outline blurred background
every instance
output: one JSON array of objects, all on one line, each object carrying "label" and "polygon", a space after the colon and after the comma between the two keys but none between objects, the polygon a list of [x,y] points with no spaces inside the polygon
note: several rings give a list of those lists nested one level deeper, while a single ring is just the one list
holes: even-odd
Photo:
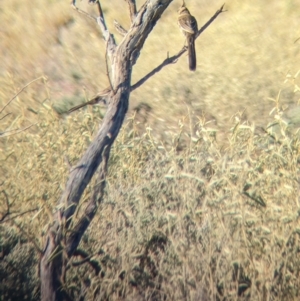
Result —
[{"label": "blurred background", "polygon": [[[299,69],[300,38],[300,2],[295,0],[271,0],[267,2],[259,0],[227,0],[225,6],[226,12],[221,14],[205,32],[196,40],[197,64],[197,72],[189,72],[187,64],[187,56],[183,55],[177,63],[166,67],[131,94],[129,117],[133,109],[138,109],[137,116],[139,122],[151,128],[158,137],[163,138],[166,133],[178,129],[178,122],[188,115],[193,115],[196,123],[198,116],[208,122],[210,127],[219,131],[218,138],[223,140],[223,134],[232,127],[232,117],[238,115],[240,119],[259,125],[265,124],[274,105],[272,99],[276,99],[281,90],[281,103],[288,116],[297,103],[297,96],[294,92],[293,78]],[[18,122],[31,123],[38,119],[38,112],[44,107],[52,107],[60,113],[92,96],[108,86],[105,65],[105,46],[99,29],[95,22],[72,9],[69,1],[43,1],[39,0],[25,1],[12,0],[0,2],[0,17],[2,21],[0,32],[0,107],[4,105],[19,89],[32,80],[40,76],[47,76],[47,82],[38,81],[29,86],[10,106],[11,116],[5,120],[9,123],[19,115]],[[173,1],[147,40],[133,72],[132,82],[133,84],[159,64],[169,55],[173,55],[179,51],[184,43],[184,38],[177,25],[177,10],[182,3],[178,1]],[[116,19],[125,29],[130,25],[126,1],[112,0],[102,2],[108,27],[119,43],[122,38],[114,28],[112,20]],[[186,4],[197,20],[199,28],[218,10],[224,2],[187,0]],[[87,5],[87,1],[78,1],[77,6],[95,17],[97,13],[96,6]],[[137,1],[138,9],[144,1]]]}]

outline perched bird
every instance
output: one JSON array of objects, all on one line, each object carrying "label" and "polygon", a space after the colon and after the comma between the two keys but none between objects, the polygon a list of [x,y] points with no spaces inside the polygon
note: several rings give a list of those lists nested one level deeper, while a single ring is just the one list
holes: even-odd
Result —
[{"label": "perched bird", "polygon": [[84,103],[74,107],[69,110],[68,113],[74,112],[75,111],[79,109],[88,105],[92,105],[97,104],[101,102],[104,102],[102,103],[106,104],[106,100],[111,91],[111,89],[109,88],[107,88],[105,89],[97,94],[97,95],[87,102]]},{"label": "perched bird", "polygon": [[197,21],[196,21],[195,17],[192,16],[189,11],[186,7],[184,0],[183,3],[178,12],[178,23],[181,30],[184,34],[186,37],[188,52],[189,68],[192,72],[196,70],[196,58],[195,45],[195,41],[196,35],[198,31]]}]

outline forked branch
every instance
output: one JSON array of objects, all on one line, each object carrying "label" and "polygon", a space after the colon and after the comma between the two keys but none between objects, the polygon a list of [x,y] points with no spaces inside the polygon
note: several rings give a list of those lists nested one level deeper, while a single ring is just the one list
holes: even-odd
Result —
[{"label": "forked branch", "polygon": [[[167,65],[176,63],[179,58],[187,51],[187,47],[185,45],[177,54],[171,57],[167,57],[164,61],[145,76],[136,83],[135,84],[131,86],[131,91],[135,90],[143,84],[150,78],[158,72]],[[202,32],[204,32],[206,28],[208,28],[211,23],[222,13],[226,11],[224,10],[223,9],[225,4],[223,4],[219,10],[217,10],[215,14],[198,30],[196,37],[196,39],[200,36]]]},{"label": "forked branch", "polygon": [[[140,51],[147,37],[153,28],[163,12],[167,7],[171,0],[165,0],[164,5],[161,5],[159,0],[151,0],[154,5],[150,6],[145,6],[139,13],[130,29],[130,34],[126,35],[115,51],[111,51],[112,59],[112,84],[117,88],[115,93],[110,93],[109,105],[99,130],[94,139],[74,169],[70,173],[66,186],[59,200],[61,208],[55,215],[55,220],[47,234],[46,243],[40,263],[41,291],[41,300],[65,300],[67,295],[63,287],[62,281],[64,274],[66,261],[64,254],[66,253],[68,258],[73,255],[80,242],[82,237],[96,213],[99,205],[102,199],[105,183],[107,164],[111,147],[121,128],[128,108],[128,103],[130,92],[130,87],[132,68],[132,53]],[[94,193],[86,209],[84,214],[76,225],[71,228],[73,216],[84,191],[99,166],[99,179],[98,183],[94,188]],[[98,17],[98,23],[102,28],[105,37],[105,24],[103,18]],[[109,39],[112,36],[108,33],[105,39]],[[61,250],[63,245],[65,246],[63,252]],[[64,244],[64,237],[66,237],[66,243]]]},{"label": "forked branch", "polygon": [[111,57],[116,47],[117,46],[113,35],[109,33],[105,20],[103,12],[101,5],[100,0],[94,0],[88,2],[92,3],[96,3],[98,9],[99,15],[97,18],[94,17],[82,10],[76,6],[76,0],[72,0],[72,7],[79,13],[97,22],[103,35],[105,42],[106,40],[107,46],[107,50],[110,57]]},{"label": "forked branch", "polygon": [[[137,82],[131,86],[130,91],[132,91],[138,88],[142,85],[150,78],[160,71],[161,70],[167,65],[176,63],[181,56],[187,51],[187,47],[185,45],[178,53],[171,57],[168,56],[164,61]],[[225,12],[227,11],[223,9],[225,4],[223,4],[220,9],[218,9],[215,13],[198,31],[196,38],[197,39],[209,26],[221,13]],[[127,32],[115,19],[114,24],[118,31],[124,36]],[[92,102],[93,104],[93,100],[97,98],[99,96],[97,96],[87,103]],[[126,0],[126,1],[131,3],[131,0]],[[110,85],[110,89],[112,85],[110,83]],[[106,90],[109,89],[109,88],[104,89]],[[69,111],[73,111],[73,108],[72,110]]]}]

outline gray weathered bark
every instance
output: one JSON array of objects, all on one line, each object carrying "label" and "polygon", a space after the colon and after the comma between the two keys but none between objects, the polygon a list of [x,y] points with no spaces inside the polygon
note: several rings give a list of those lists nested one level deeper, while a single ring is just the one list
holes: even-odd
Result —
[{"label": "gray weathered bark", "polygon": [[[107,46],[108,54],[112,63],[112,86],[113,90],[110,94],[108,104],[108,108],[101,127],[93,141],[88,148],[77,165],[71,172],[64,191],[59,202],[65,209],[56,213],[55,218],[55,222],[48,231],[45,248],[40,263],[41,291],[41,299],[46,301],[51,300],[69,300],[67,293],[64,289],[64,283],[66,263],[76,249],[84,232],[90,223],[96,212],[99,203],[102,199],[104,190],[107,165],[110,149],[123,123],[125,115],[127,111],[130,91],[132,68],[137,56],[144,44],[147,37],[164,11],[173,0],[147,0],[132,20],[131,26],[121,43],[117,47],[113,38],[106,29],[103,16],[99,18],[98,22],[103,32],[104,37],[107,42]],[[69,229],[71,224],[72,218],[81,197],[86,187],[100,165],[99,177],[99,181],[94,190],[94,193],[90,202],[85,211],[85,215],[78,222],[73,229]],[[66,235],[66,230],[71,233]]]}]

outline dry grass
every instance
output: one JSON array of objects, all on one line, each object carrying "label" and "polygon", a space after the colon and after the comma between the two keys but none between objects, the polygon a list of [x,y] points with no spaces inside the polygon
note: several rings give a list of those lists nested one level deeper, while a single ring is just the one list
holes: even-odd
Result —
[{"label": "dry grass", "polygon": [[[102,269],[98,273],[89,265],[70,266],[68,289],[77,298],[81,287],[86,287],[89,300],[130,300],[298,300],[300,296],[299,164],[300,160],[298,91],[299,49],[299,21],[300,5],[292,1],[270,1],[268,8],[260,1],[232,1],[227,2],[227,9],[197,42],[198,68],[195,73],[188,72],[186,57],[175,65],[169,66],[132,94],[130,113],[112,151],[105,199],[96,217],[80,245]],[[9,201],[11,214],[0,226],[0,279],[7,279],[0,284],[0,300],[20,300],[25,294],[29,300],[38,300],[37,248],[42,249],[44,236],[67,178],[69,169],[67,161],[74,165],[93,138],[104,113],[101,107],[89,108],[67,116],[58,114],[109,85],[105,74],[104,47],[98,30],[93,23],[72,11],[68,4],[57,1],[34,1],[6,1],[0,4],[0,18],[6,26],[0,30],[0,52],[3,59],[0,63],[0,109],[26,84],[41,75],[48,77],[48,81],[41,79],[32,83],[13,100],[0,116],[11,113],[0,121],[2,131],[21,129],[34,123],[38,124],[15,135],[0,137],[0,213],[4,215]],[[179,4],[174,1],[147,41],[133,75],[133,83],[163,60],[168,50],[172,54],[182,46],[183,39],[174,23],[174,17]],[[188,5],[201,25],[222,3],[212,1],[208,4],[190,0]],[[129,18],[119,9],[116,17],[114,11],[120,5],[126,10],[126,2],[112,1],[106,8],[109,26],[114,18],[126,26]],[[91,191],[89,186],[80,205],[78,215],[84,207]],[[134,109],[144,103],[151,108],[150,112],[142,110],[135,114]],[[261,128],[273,122],[268,135]],[[17,289],[12,289],[14,279],[18,279]],[[79,4],[93,13],[94,8]]]}]

